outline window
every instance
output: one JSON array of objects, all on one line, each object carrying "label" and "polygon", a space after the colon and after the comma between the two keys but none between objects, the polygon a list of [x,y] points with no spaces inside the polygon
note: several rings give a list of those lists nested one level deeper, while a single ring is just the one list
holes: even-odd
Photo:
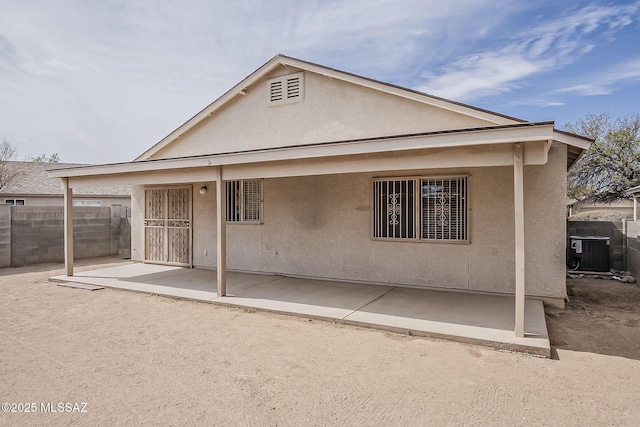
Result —
[{"label": "window", "polygon": [[303,72],[275,78],[268,80],[269,96],[269,105],[273,106],[302,101],[304,97],[304,77]]},{"label": "window", "polygon": [[262,220],[262,180],[241,180],[239,181],[230,181],[226,182],[227,201],[226,212],[226,220],[229,222],[247,222],[260,223]]},{"label": "window", "polygon": [[73,206],[95,206],[97,207],[102,206],[102,201],[98,200],[73,200]]},{"label": "window", "polygon": [[411,179],[406,180],[383,180],[374,182],[374,231],[374,237],[387,238],[406,238],[411,239],[415,238],[415,180]]},{"label": "window", "polygon": [[467,177],[428,178],[387,179],[376,179],[373,183],[373,237],[377,238],[398,239],[415,239],[418,235],[421,240],[430,241],[468,241],[467,188]]},{"label": "window", "polygon": [[5,199],[4,203],[6,204],[13,205],[25,205],[25,199]]},{"label": "window", "polygon": [[467,205],[466,201],[467,181],[466,177],[458,178],[434,179],[421,179],[421,238],[425,240],[467,240]]}]

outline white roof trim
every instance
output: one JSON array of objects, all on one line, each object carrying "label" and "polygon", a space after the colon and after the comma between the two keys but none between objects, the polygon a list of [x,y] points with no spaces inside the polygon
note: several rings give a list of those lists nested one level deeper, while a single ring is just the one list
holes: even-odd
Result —
[{"label": "white roof trim", "polygon": [[59,178],[143,172],[171,169],[180,169],[232,165],[299,159],[307,159],[391,152],[403,152],[414,150],[436,148],[446,148],[541,141],[552,141],[555,135],[552,121],[543,123],[530,123],[483,128],[395,136],[361,140],[344,141],[287,147],[191,157],[137,161],[124,163],[49,170],[49,176]]},{"label": "white roof trim", "polygon": [[134,161],[147,160],[154,154],[181,136],[239,94],[244,95],[245,88],[252,85],[279,66],[289,66],[366,87],[426,104],[484,120],[500,125],[517,124],[526,121],[434,96],[374,80],[304,61],[282,55],[277,55],[261,67],[175,130],[135,159]]},{"label": "white roof trim", "polygon": [[571,134],[563,131],[554,130],[553,139],[556,141],[579,148],[583,150],[587,150],[589,148],[593,141],[587,138],[576,135]]}]

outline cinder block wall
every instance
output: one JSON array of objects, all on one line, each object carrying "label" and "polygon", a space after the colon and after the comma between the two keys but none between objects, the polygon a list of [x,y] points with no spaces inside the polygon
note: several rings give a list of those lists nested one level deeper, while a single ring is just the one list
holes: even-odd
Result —
[{"label": "cinder block wall", "polygon": [[[10,240],[11,266],[15,267],[33,264],[64,261],[64,214],[63,207],[29,206],[12,206],[10,213]],[[121,231],[121,217],[123,210],[121,206],[111,207],[74,207],[74,258],[78,259],[105,256],[118,255],[119,251]],[[2,211],[0,211],[0,242],[2,234]],[[2,254],[2,244],[0,243],[0,258]]]},{"label": "cinder block wall", "polygon": [[117,246],[113,252],[114,247],[112,233],[118,233],[119,229],[112,229],[112,210],[108,207],[74,207],[74,258],[78,259],[104,256],[117,255]]},{"label": "cinder block wall", "polygon": [[636,222],[627,222],[627,270],[631,272],[633,277],[640,280],[640,237],[639,239],[640,231],[640,223]]},{"label": "cinder block wall", "polygon": [[131,259],[131,208],[123,205],[121,213],[122,213],[118,225],[120,230],[119,234],[118,251],[118,256],[124,259]]},{"label": "cinder block wall", "polygon": [[11,217],[11,206],[2,204],[0,207],[0,268],[11,266]]},{"label": "cinder block wall", "polygon": [[623,226],[622,222],[590,221],[569,221],[567,226],[568,236],[578,235],[581,236],[604,236],[610,238],[610,250],[611,268],[618,270],[625,270],[624,261],[624,243]]}]

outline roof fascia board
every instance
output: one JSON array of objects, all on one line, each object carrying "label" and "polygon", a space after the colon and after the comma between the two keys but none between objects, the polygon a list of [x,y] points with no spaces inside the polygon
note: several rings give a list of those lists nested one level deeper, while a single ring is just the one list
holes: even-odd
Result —
[{"label": "roof fascia board", "polygon": [[365,140],[293,147],[205,156],[145,161],[54,170],[49,171],[49,176],[57,178],[153,171],[167,169],[179,169],[264,162],[292,159],[303,159],[389,152],[399,152],[429,148],[449,148],[522,142],[547,141],[553,139],[553,123],[548,123],[516,125],[507,127],[480,129],[423,135],[398,136],[373,140]]},{"label": "roof fascia board", "polygon": [[579,148],[583,150],[587,150],[591,145],[594,141],[594,140],[578,135],[567,132],[554,129],[554,140],[569,145]]}]

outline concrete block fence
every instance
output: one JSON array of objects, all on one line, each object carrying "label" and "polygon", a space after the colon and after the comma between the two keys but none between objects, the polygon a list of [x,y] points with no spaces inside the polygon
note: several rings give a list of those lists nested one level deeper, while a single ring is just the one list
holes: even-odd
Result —
[{"label": "concrete block fence", "polygon": [[[0,267],[17,266],[64,261],[64,214],[63,207],[0,205]],[[74,258],[77,259],[106,256],[121,256],[128,259],[130,252],[130,231],[130,208],[123,206],[115,205],[107,207],[74,207]]]},{"label": "concrete block fence", "polygon": [[610,238],[610,246],[611,268],[623,271],[630,271],[635,278],[640,279],[640,223],[631,221],[621,222],[593,221],[569,221],[567,228],[568,236],[576,235],[587,236],[605,236]]}]

